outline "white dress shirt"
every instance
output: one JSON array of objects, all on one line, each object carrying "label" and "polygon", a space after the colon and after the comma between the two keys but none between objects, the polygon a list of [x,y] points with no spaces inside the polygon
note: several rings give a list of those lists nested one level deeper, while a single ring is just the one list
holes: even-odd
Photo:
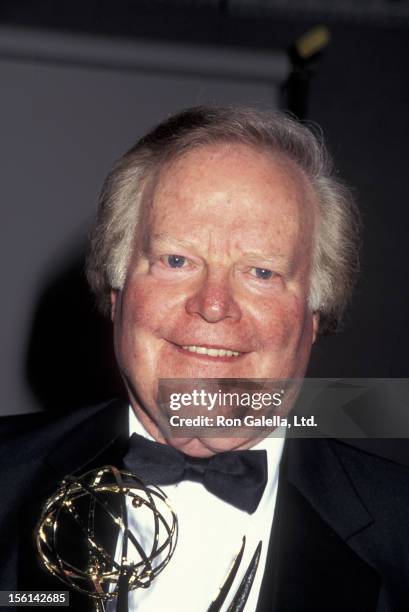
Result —
[{"label": "white dress shirt", "polygon": [[[259,541],[262,545],[261,555],[256,575],[245,608],[245,612],[255,612],[264,571],[276,500],[278,481],[278,470],[284,444],[284,434],[278,431],[276,436],[266,438],[254,446],[251,450],[267,450],[268,480],[261,500],[255,512],[251,514],[236,508],[207,491],[201,483],[185,481],[172,485],[161,486],[177,516],[179,532],[175,553],[169,563],[146,590],[141,588],[129,592],[129,612],[205,612],[218,593],[242,544],[242,538],[247,537],[244,553],[236,576],[222,610],[227,610],[249,565]],[[140,525],[145,520],[143,514],[128,504],[128,519],[130,527],[134,526],[135,532],[152,531],[150,516],[146,516],[147,525]],[[129,434],[136,433],[152,440],[130,408],[129,413]],[[114,612],[116,605],[115,600],[106,605],[107,612]],[[119,537],[115,559],[120,559],[121,541]]]}]

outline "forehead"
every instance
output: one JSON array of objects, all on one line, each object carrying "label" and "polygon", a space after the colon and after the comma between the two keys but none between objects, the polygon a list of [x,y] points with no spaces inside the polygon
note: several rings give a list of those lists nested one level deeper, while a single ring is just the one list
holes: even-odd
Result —
[{"label": "forehead", "polygon": [[314,198],[311,186],[301,170],[292,161],[281,155],[276,155],[241,144],[220,144],[195,149],[168,163],[160,170],[150,192],[149,203],[149,235],[156,235],[164,233],[183,238],[188,234],[194,237],[210,232],[224,242],[237,236],[242,242],[244,231],[247,242],[260,240],[262,236],[271,241],[273,235],[278,239],[280,235],[293,241],[299,240],[302,233],[312,234],[315,214]]}]

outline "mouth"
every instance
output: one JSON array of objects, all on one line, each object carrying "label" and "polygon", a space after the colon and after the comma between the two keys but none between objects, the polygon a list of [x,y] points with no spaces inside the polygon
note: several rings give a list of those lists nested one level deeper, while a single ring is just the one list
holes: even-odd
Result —
[{"label": "mouth", "polygon": [[222,361],[233,361],[238,359],[246,354],[245,352],[240,352],[227,347],[203,345],[179,345],[175,343],[172,343],[178,350],[187,356],[198,358]]}]

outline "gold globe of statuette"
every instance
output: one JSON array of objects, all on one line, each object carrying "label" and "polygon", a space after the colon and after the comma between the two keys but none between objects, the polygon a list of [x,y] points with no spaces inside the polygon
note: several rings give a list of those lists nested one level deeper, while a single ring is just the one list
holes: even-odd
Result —
[{"label": "gold globe of statuette", "polygon": [[[36,532],[36,542],[39,553],[46,568],[70,587],[95,599],[96,610],[104,610],[103,602],[117,597],[119,593],[119,583],[125,581],[127,589],[148,588],[155,577],[166,567],[175,550],[178,529],[176,516],[169,504],[166,496],[159,487],[146,485],[137,475],[109,466],[105,466],[78,476],[67,476],[61,483],[58,489],[45,503]],[[130,505],[138,512],[132,512],[132,525],[129,524],[127,509]],[[120,558],[117,552],[117,544],[122,547]]]}]

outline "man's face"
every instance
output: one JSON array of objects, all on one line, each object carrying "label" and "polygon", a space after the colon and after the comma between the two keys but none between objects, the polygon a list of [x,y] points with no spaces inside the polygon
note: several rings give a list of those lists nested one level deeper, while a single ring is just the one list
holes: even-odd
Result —
[{"label": "man's face", "polygon": [[[307,305],[315,211],[311,189],[300,171],[285,157],[271,155],[243,145],[225,144],[191,151],[163,168],[150,192],[142,227],[142,238],[137,239],[123,290],[112,294],[112,311],[117,359],[129,393],[132,405],[145,426],[155,438],[162,440],[157,402],[158,381],[162,378],[296,378],[304,375],[318,322]],[[218,438],[213,440],[182,439],[169,441],[189,453],[200,455],[253,444],[251,440]]]}]

